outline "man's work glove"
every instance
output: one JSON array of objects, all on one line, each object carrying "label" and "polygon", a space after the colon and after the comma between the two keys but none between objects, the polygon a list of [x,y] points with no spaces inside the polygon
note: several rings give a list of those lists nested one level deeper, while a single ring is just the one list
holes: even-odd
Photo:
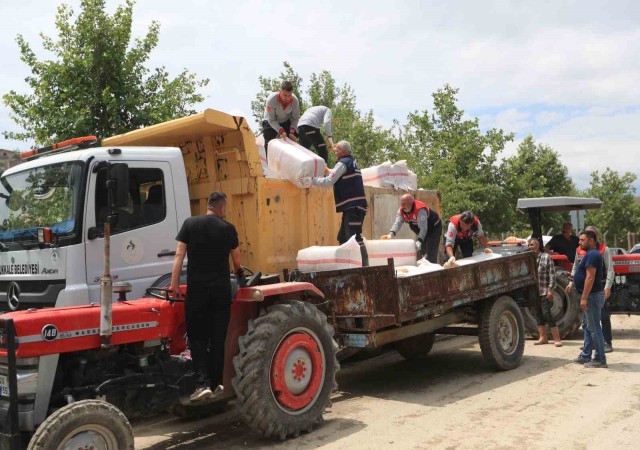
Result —
[{"label": "man's work glove", "polygon": [[278,133],[282,139],[286,140],[287,136],[287,135],[286,131],[282,128],[281,127],[278,131]]},{"label": "man's work glove", "polygon": [[454,263],[456,260],[455,256],[451,256],[448,260],[447,262],[450,263]]},{"label": "man's work glove", "polygon": [[488,254],[489,253],[493,253],[493,251],[489,248],[484,248],[483,252]]},{"label": "man's work glove", "polygon": [[422,240],[419,239],[415,241],[415,246],[417,251],[420,251],[422,247]]},{"label": "man's work glove", "polygon": [[305,188],[307,188],[311,186],[312,184],[312,178],[310,177],[301,177],[299,180],[301,186]]}]

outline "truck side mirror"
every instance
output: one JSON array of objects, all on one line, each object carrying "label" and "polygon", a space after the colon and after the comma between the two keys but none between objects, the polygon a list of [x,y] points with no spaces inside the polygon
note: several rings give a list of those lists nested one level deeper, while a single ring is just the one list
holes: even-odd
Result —
[{"label": "truck side mirror", "polygon": [[108,166],[108,172],[107,189],[111,191],[110,202],[111,202],[110,207],[113,209],[127,206],[129,199],[129,176],[128,165],[124,163],[113,163]]}]

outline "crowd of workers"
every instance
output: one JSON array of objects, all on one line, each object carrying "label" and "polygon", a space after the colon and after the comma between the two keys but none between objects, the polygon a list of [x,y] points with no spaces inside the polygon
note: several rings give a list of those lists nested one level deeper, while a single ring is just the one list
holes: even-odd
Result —
[{"label": "crowd of workers", "polygon": [[[226,195],[216,191],[209,196],[207,214],[186,219],[176,238],[177,244],[170,289],[175,297],[182,298],[179,283],[184,257],[188,256],[187,275],[189,280],[185,310],[187,331],[194,369],[197,375],[197,387],[190,400],[199,401],[221,394],[224,356],[224,345],[230,314],[231,297],[229,255],[237,277],[243,277],[236,228],[225,220]],[[355,235],[361,251],[363,266],[368,266],[368,257],[362,234],[362,227],[367,211],[367,203],[361,171],[353,155],[350,143],[343,140],[334,145],[331,130],[331,110],[324,106],[311,106],[301,117],[299,101],[293,93],[292,83],[284,81],[279,91],[270,94],[266,100],[264,120],[262,124],[266,151],[270,141],[279,136],[299,143],[308,149],[313,148],[326,162],[328,158],[327,145],[319,129],[323,126],[337,162],[332,169],[327,169],[323,177],[308,177],[300,180],[303,186],[317,185],[333,188],[336,212],[343,214],[337,240],[341,245]],[[603,255],[607,269],[613,270],[608,249],[598,242],[594,231],[587,230],[580,235],[579,248],[577,239],[568,226],[562,234],[553,238],[548,245],[549,249],[565,254],[574,263],[573,276],[575,287],[582,296],[580,305],[585,310],[584,319],[585,340],[582,352],[576,360],[588,367],[606,367],[605,351],[611,351],[611,328],[609,319],[603,336],[600,320],[604,322],[609,318],[602,308],[605,296],[602,292]],[[408,193],[402,197],[395,221],[383,239],[393,239],[406,222],[416,235],[416,252],[432,263],[438,263],[443,225],[438,213]],[[451,265],[459,248],[463,258],[472,256],[475,237],[487,253],[491,252],[480,221],[472,212],[467,211],[450,218],[444,237],[444,251]],[[529,248],[538,255],[540,300],[536,311],[540,335],[539,344],[547,343],[545,323],[549,325],[556,347],[561,345],[559,332],[551,313],[555,275],[553,263],[547,253],[541,251],[538,239],[529,241]],[[611,281],[608,277],[604,291],[610,293]],[[595,359],[590,358],[595,348]]]}]

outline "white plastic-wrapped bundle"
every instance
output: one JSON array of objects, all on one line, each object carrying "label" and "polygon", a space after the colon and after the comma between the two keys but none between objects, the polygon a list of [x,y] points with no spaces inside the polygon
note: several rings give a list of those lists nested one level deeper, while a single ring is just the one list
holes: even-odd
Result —
[{"label": "white plastic-wrapped bundle", "polygon": [[271,178],[276,178],[288,180],[300,188],[308,187],[300,184],[300,178],[305,177],[323,177],[326,164],[322,158],[298,144],[288,139],[273,139],[269,142],[268,151],[268,176]]},{"label": "white plastic-wrapped bundle", "polygon": [[417,260],[417,254],[414,241],[410,239],[391,239],[387,240],[365,240],[365,245],[367,249],[370,266],[378,266],[387,265],[387,258],[393,258],[394,262],[394,266],[416,266]]},{"label": "white plastic-wrapped bundle", "polygon": [[466,258],[462,259],[458,259],[454,262],[459,266],[462,266],[476,263],[480,261],[484,261],[494,259],[501,258],[502,256],[498,254],[494,253],[484,253],[476,255]]},{"label": "white plastic-wrapped bundle", "polygon": [[409,175],[408,179],[409,183],[409,190],[417,190],[417,174],[414,172],[410,170],[408,170]]},{"label": "white plastic-wrapped bundle", "polygon": [[362,258],[359,245],[354,235],[345,243],[340,246],[314,246],[303,249],[298,252],[296,260],[299,270],[304,273],[324,271],[357,268],[362,267]]},{"label": "white plastic-wrapped bundle", "polygon": [[400,160],[393,164],[391,168],[391,174],[393,178],[395,188],[403,190],[413,190],[417,189],[417,177],[415,177],[415,183],[413,183],[409,171],[407,164],[405,160]]},{"label": "white plastic-wrapped bundle", "polygon": [[265,136],[261,135],[256,139],[256,146],[258,147],[258,151],[260,159],[262,170],[264,175],[266,176],[268,172],[268,166],[264,144],[264,137]]},{"label": "white plastic-wrapped bundle", "polygon": [[398,278],[402,278],[434,272],[443,271],[443,267],[437,264],[428,263],[416,266],[404,266],[396,267],[396,275]]},{"label": "white plastic-wrapped bundle", "polygon": [[363,184],[367,186],[386,188],[395,187],[394,180],[391,174],[392,163],[388,161],[379,165],[362,169]]}]

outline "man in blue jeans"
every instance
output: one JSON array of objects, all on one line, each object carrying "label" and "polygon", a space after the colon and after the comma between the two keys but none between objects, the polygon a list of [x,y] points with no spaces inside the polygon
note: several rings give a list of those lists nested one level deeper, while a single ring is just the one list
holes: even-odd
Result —
[{"label": "man in blue jeans", "polygon": [[[573,361],[589,368],[607,368],[604,344],[604,338],[601,325],[601,311],[604,304],[603,273],[603,259],[596,247],[596,234],[589,229],[581,233],[579,237],[579,245],[585,253],[578,266],[574,278],[575,287],[580,296],[580,307],[584,310],[583,319],[587,321],[584,327],[584,348],[578,357]],[[591,356],[595,346],[595,354],[592,360]]]}]

